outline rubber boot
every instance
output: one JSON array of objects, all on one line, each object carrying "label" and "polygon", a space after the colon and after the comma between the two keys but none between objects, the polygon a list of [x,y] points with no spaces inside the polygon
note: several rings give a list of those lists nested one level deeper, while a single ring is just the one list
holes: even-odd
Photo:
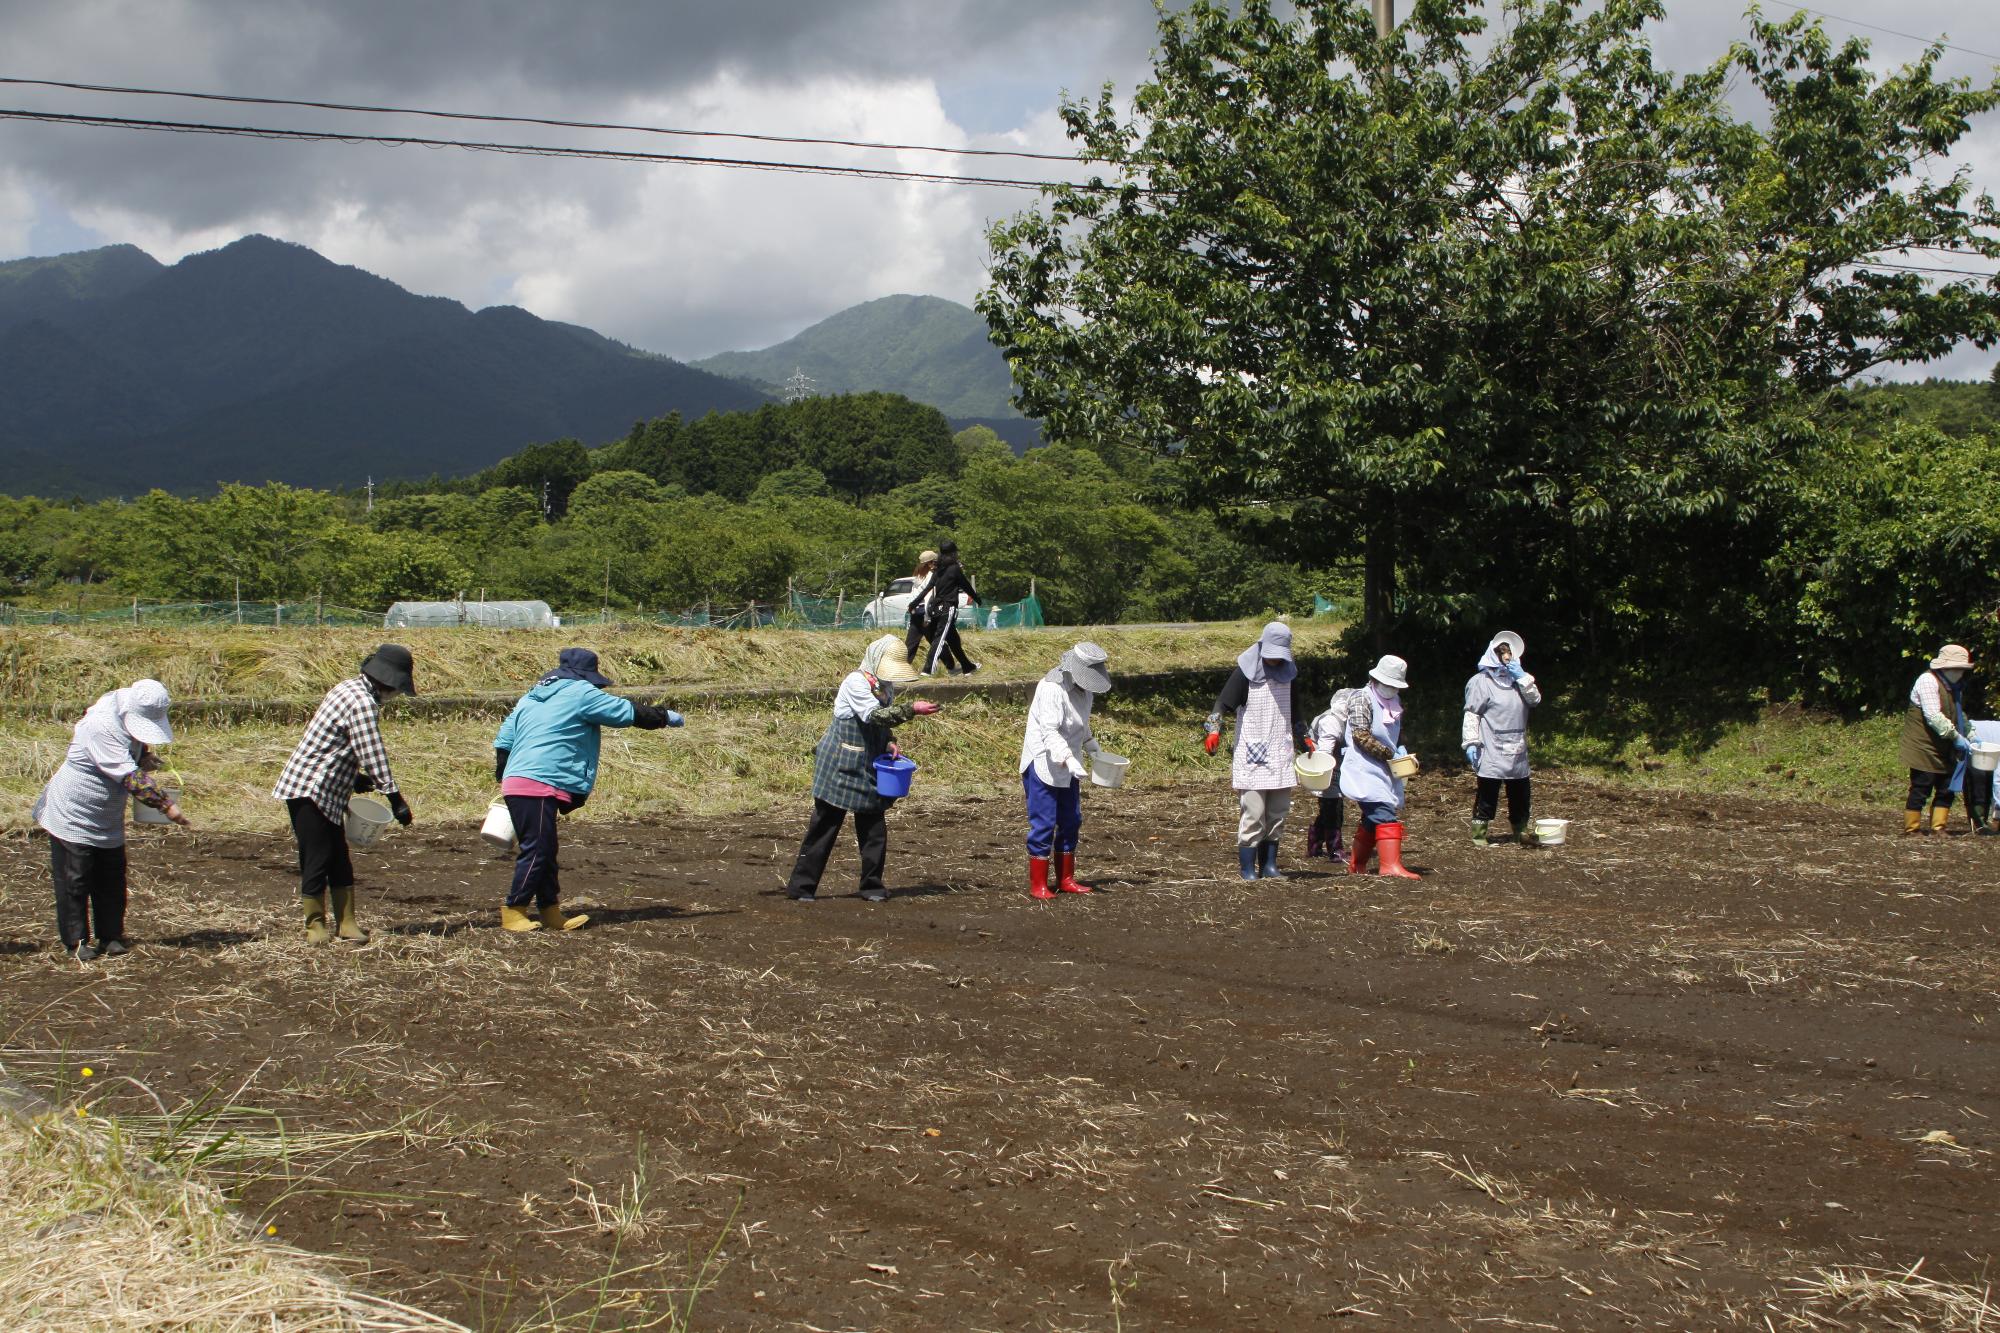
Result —
[{"label": "rubber boot", "polygon": [[325,895],[303,897],[306,942],[310,945],[321,945],[330,942],[333,936],[327,917],[327,901]]},{"label": "rubber boot", "polygon": [[1370,824],[1362,824],[1357,829],[1351,855],[1348,860],[1348,873],[1353,874],[1365,874],[1369,861],[1376,851],[1378,837],[1378,826]]},{"label": "rubber boot", "polygon": [[1385,877],[1420,879],[1420,875],[1407,869],[1402,863],[1401,854],[1404,830],[1400,822],[1381,825],[1377,831],[1379,847],[1380,867],[1379,874]]},{"label": "rubber boot", "polygon": [[330,894],[336,927],[336,936],[341,940],[351,942],[367,942],[370,933],[359,927],[355,917],[353,886],[331,888]]},{"label": "rubber boot", "polygon": [[1257,845],[1239,845],[1239,870],[1240,878],[1245,881],[1254,881],[1259,877],[1258,850]]},{"label": "rubber boot", "polygon": [[508,932],[523,933],[541,930],[543,926],[540,920],[519,908],[508,906],[503,906],[500,913],[501,927]]},{"label": "rubber boot", "polygon": [[1274,840],[1260,844],[1259,876],[1265,879],[1281,879],[1285,877],[1277,866],[1278,842]]},{"label": "rubber boot", "polygon": [[1033,899],[1045,900],[1053,898],[1055,894],[1049,887],[1050,858],[1030,856],[1029,861],[1029,894]]},{"label": "rubber boot", "polygon": [[1532,819],[1523,819],[1511,822],[1511,827],[1517,844],[1524,847],[1533,848],[1540,846],[1538,839],[1532,830]]},{"label": "rubber boot", "polygon": [[1905,810],[1904,815],[1904,827],[1903,832],[1905,836],[1915,835],[1919,833],[1922,816],[1921,810]]},{"label": "rubber boot", "polygon": [[586,913],[573,916],[564,916],[559,904],[551,904],[541,908],[539,912],[539,922],[546,929],[558,931],[576,930],[587,924],[590,918]]},{"label": "rubber boot", "polygon": [[1059,883],[1057,887],[1061,892],[1076,894],[1090,893],[1092,889],[1088,886],[1077,883],[1075,879],[1075,852],[1058,852]]},{"label": "rubber boot", "polygon": [[1945,832],[1949,821],[1950,809],[1948,805],[1933,804],[1931,813],[1930,828],[1931,832],[1941,834]]},{"label": "rubber boot", "polygon": [[1490,847],[1491,843],[1489,837],[1489,821],[1474,819],[1471,823],[1471,831],[1472,841],[1475,846],[1483,848]]}]

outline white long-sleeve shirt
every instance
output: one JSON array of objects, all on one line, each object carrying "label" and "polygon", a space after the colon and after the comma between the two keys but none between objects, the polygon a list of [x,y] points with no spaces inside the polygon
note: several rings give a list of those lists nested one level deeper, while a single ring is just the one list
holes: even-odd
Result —
[{"label": "white long-sleeve shirt", "polygon": [[1024,773],[1032,767],[1038,779],[1050,787],[1066,788],[1087,773],[1083,758],[1099,749],[1089,728],[1093,696],[1083,688],[1045,679],[1038,684],[1030,706],[1018,770]]}]

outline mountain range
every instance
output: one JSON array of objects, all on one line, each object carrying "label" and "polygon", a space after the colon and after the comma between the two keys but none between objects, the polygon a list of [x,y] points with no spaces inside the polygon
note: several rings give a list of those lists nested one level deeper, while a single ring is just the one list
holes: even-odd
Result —
[{"label": "mountain range", "polygon": [[856,307],[764,352],[726,354],[694,367],[508,306],[473,311],[450,299],[423,296],[297,245],[253,235],[169,266],[126,244],[51,258],[0,262],[0,490],[18,494],[136,494],[154,486],[190,493],[230,480],[352,487],[366,479],[469,474],[530,443],[573,436],[592,445],[623,436],[635,420],[752,408],[774,396],[770,387],[803,367],[820,392],[884,388],[936,405],[961,424],[988,416],[1007,439],[1035,430],[1005,404],[1006,366],[974,311],[935,298],[898,296]]}]

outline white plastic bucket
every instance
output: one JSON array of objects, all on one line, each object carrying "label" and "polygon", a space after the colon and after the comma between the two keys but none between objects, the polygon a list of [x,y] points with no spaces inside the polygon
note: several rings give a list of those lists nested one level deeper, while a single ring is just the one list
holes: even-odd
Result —
[{"label": "white plastic bucket", "polygon": [[[135,796],[132,801],[133,823],[157,825],[171,825],[172,822],[163,811],[142,803]],[[162,785],[162,789],[172,804],[178,805],[182,795],[182,788],[171,785]]]},{"label": "white plastic bucket", "polygon": [[1566,834],[1570,821],[1556,818],[1542,818],[1535,821],[1534,830],[1538,843],[1543,846],[1552,846],[1565,844]]},{"label": "white plastic bucket", "polygon": [[1316,752],[1297,755],[1293,763],[1299,786],[1312,791],[1319,792],[1327,790],[1331,785],[1337,762],[1330,756]]},{"label": "white plastic bucket", "polygon": [[493,847],[504,850],[512,850],[517,842],[516,829],[510,812],[503,798],[496,798],[490,804],[480,830],[482,840]]},{"label": "white plastic bucket", "polygon": [[2000,744],[1984,743],[1974,743],[1971,748],[1970,762],[1973,768],[1980,771],[1994,771],[2000,768]]},{"label": "white plastic bucket", "polygon": [[351,798],[344,821],[344,828],[347,839],[352,846],[367,847],[375,843],[381,834],[393,820],[393,813],[387,801],[371,795],[357,795]]},{"label": "white plastic bucket", "polygon": [[1129,764],[1129,758],[1100,750],[1092,756],[1091,769],[1091,779],[1094,785],[1110,788],[1122,787]]}]

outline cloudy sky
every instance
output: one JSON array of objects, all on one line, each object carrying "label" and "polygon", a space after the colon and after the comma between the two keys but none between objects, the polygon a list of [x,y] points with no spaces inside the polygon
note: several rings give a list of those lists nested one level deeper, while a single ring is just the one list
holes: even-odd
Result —
[{"label": "cloudy sky", "polygon": [[[513,304],[682,358],[772,343],[847,305],[900,291],[969,300],[984,281],[984,228],[1033,196],[990,188],[830,179],[699,167],[570,162],[404,147],[281,143],[0,121],[0,260],[131,241],[166,262],[256,231],[295,241],[423,292],[474,305]],[[258,0],[0,0],[1,76],[902,143],[1062,151],[1057,99],[1110,81],[1126,91],[1147,71],[1156,15],[1146,0],[678,0]],[[169,119],[693,152],[1028,175],[1054,170],[1050,163],[687,140],[0,87],[0,106]],[[1904,0],[1892,8],[1826,0],[1826,12],[1954,42],[1945,72],[1986,77],[2000,61],[2000,4],[1992,0]],[[1711,59],[1744,31],[1744,0],[1671,0],[1656,41],[1664,62],[1684,69]],[[1977,126],[1961,157],[1981,183],[2000,193],[2000,117]],[[1921,50],[1912,39],[1829,19],[1833,33],[1869,37],[1884,68]],[[1966,349],[1930,372],[1983,377],[1995,356]]]}]

